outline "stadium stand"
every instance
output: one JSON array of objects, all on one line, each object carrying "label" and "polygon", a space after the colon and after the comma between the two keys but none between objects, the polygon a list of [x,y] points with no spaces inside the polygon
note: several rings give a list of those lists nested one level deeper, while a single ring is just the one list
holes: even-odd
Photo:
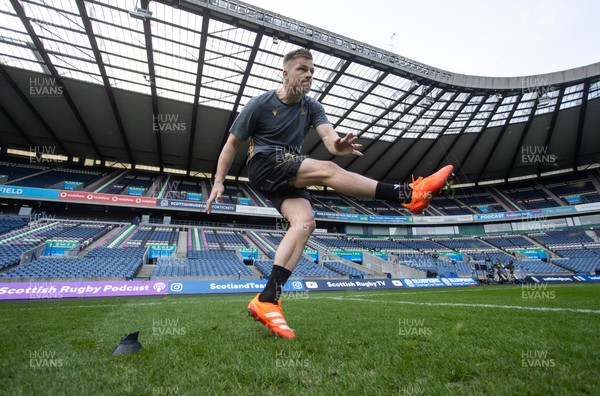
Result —
[{"label": "stadium stand", "polygon": [[[461,276],[472,276],[474,264],[487,264],[489,269],[498,261],[503,267],[512,261],[520,274],[579,273],[593,273],[600,265],[600,244],[595,233],[578,229],[561,229],[524,235],[506,234],[455,237],[396,238],[349,236],[342,234],[313,234],[307,246],[317,249],[330,258],[339,250],[354,251],[388,251],[388,260],[422,271],[435,271],[441,275],[454,274]],[[94,249],[81,257],[52,257],[55,253],[47,249],[42,256],[28,264],[18,265],[23,253],[48,242],[62,242],[78,244],[98,240],[113,226],[99,222],[91,223],[57,220],[35,221],[27,224],[28,217],[2,216],[0,222],[6,231],[0,235],[0,270],[4,277],[131,277],[136,272],[122,263],[116,268],[111,267],[105,272],[98,270],[98,257],[105,257]],[[265,276],[269,275],[275,250],[284,235],[282,231],[274,231],[204,227],[189,227],[187,231],[187,258],[159,258],[151,276],[162,277],[251,277],[257,275],[243,263],[234,250],[257,246],[260,255],[271,260],[254,260],[255,268]],[[122,250],[144,252],[147,246],[176,246],[180,228],[147,224],[137,225],[122,225],[102,244],[109,253]],[[295,277],[365,276],[365,272],[335,260],[326,260],[321,266],[302,257],[302,264],[294,273]],[[523,249],[540,250],[540,242],[553,257],[547,262],[537,259],[526,259],[518,252]],[[462,260],[454,261],[444,254],[463,253]],[[91,272],[80,266],[85,263],[94,265]]]},{"label": "stadium stand", "polygon": [[335,261],[324,261],[323,266],[343,276],[358,276],[362,277],[369,274],[365,272],[356,268],[347,265],[341,262]]},{"label": "stadium stand", "polygon": [[20,265],[0,273],[0,278],[132,278],[142,265],[142,256],[145,252],[145,248],[122,248],[116,249],[96,248],[83,258],[76,257],[72,258],[57,258],[43,257],[26,264]]},{"label": "stadium stand", "polygon": [[10,231],[18,229],[27,225],[29,218],[25,216],[0,216],[0,235],[10,232]]},{"label": "stadium stand", "polygon": [[188,259],[159,258],[152,274],[153,277],[233,277],[238,276],[251,277],[256,275],[242,263],[234,251],[228,250],[223,251],[188,251]]},{"label": "stadium stand", "polygon": [[522,210],[537,209],[560,206],[560,204],[550,197],[542,186],[536,183],[526,182],[519,183],[512,183],[499,187],[500,191]]},{"label": "stadium stand", "polygon": [[562,200],[564,204],[568,205],[573,204],[600,202],[600,194],[594,185],[589,176],[582,174],[573,174],[560,177],[554,177],[544,180],[544,184],[546,188]]},{"label": "stadium stand", "polygon": [[[492,194],[488,189],[484,189],[482,192],[476,191],[471,192],[468,194],[458,192],[453,199],[470,208],[477,213],[483,213],[502,212],[506,210],[502,205]],[[435,200],[433,205],[437,207],[437,200]]]},{"label": "stadium stand", "polygon": [[[310,278],[313,277],[339,277],[340,274],[306,259],[307,258],[302,257],[299,262],[292,275],[293,278],[304,277]],[[273,262],[268,260],[258,260],[254,262],[256,267],[266,278],[270,275],[273,266]]]},{"label": "stadium stand", "polygon": [[62,168],[49,169],[8,183],[12,185],[28,187],[44,188],[48,188],[52,187],[62,189],[64,182],[78,182],[86,186],[107,175],[98,171],[62,167]]},{"label": "stadium stand", "polygon": [[21,259],[21,255],[27,251],[32,249],[36,245],[32,243],[25,243],[21,244],[13,243],[12,244],[0,245],[0,270],[13,266],[19,263]]},{"label": "stadium stand", "polygon": [[557,230],[553,231],[548,231],[535,235],[530,235],[538,241],[546,246],[570,244],[593,243],[594,241],[591,237],[584,232],[579,230]]}]

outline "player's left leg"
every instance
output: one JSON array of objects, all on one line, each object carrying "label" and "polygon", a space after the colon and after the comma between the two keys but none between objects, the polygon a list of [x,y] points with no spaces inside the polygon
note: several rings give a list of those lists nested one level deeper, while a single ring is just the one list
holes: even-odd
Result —
[{"label": "player's left leg", "polygon": [[305,245],[316,226],[310,203],[306,198],[287,198],[281,203],[280,208],[282,215],[286,218],[290,225],[275,254],[274,265],[265,289],[254,298],[248,305],[249,314],[269,328],[270,331],[283,338],[295,338],[295,333],[287,324],[281,308],[280,296],[283,288],[302,255]]}]

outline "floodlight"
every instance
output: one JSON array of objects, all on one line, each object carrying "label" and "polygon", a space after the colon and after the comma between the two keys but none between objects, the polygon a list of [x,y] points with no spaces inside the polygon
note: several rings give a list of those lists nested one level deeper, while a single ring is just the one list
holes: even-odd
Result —
[{"label": "floodlight", "polygon": [[130,17],[137,19],[145,20],[151,18],[152,16],[152,12],[146,9],[141,8],[137,8],[133,11],[129,12]]}]

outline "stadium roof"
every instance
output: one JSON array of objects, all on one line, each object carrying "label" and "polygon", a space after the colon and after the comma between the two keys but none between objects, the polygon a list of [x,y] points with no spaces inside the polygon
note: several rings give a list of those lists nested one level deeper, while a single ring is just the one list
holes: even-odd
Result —
[{"label": "stadium roof", "polygon": [[[282,55],[299,46],[312,49],[316,70],[311,95],[322,102],[337,132],[358,134],[364,147],[364,158],[335,158],[328,154],[315,133],[308,136],[303,150],[314,158],[335,160],[340,166],[376,179],[396,182],[408,179],[411,174],[427,175],[446,162],[457,166],[460,184],[501,180],[559,170],[580,169],[600,162],[600,63],[561,72],[532,76],[501,78],[462,75],[432,67],[301,22],[237,1],[215,0],[126,0],[63,1],[57,0],[0,0],[0,145],[27,150],[34,146],[56,147],[56,152],[70,157],[95,159],[105,161],[207,174],[214,174],[217,158],[231,122],[251,97],[280,85]],[[246,175],[245,150],[240,150],[229,174],[240,178]]]}]

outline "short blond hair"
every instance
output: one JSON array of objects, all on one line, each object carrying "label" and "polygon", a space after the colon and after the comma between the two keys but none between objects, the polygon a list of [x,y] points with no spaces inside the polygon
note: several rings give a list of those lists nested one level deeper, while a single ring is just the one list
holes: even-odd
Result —
[{"label": "short blond hair", "polygon": [[304,58],[308,59],[312,61],[313,59],[311,52],[308,49],[304,48],[299,48],[297,49],[289,52],[284,56],[283,61],[284,69],[287,64],[290,61],[297,58]]}]

